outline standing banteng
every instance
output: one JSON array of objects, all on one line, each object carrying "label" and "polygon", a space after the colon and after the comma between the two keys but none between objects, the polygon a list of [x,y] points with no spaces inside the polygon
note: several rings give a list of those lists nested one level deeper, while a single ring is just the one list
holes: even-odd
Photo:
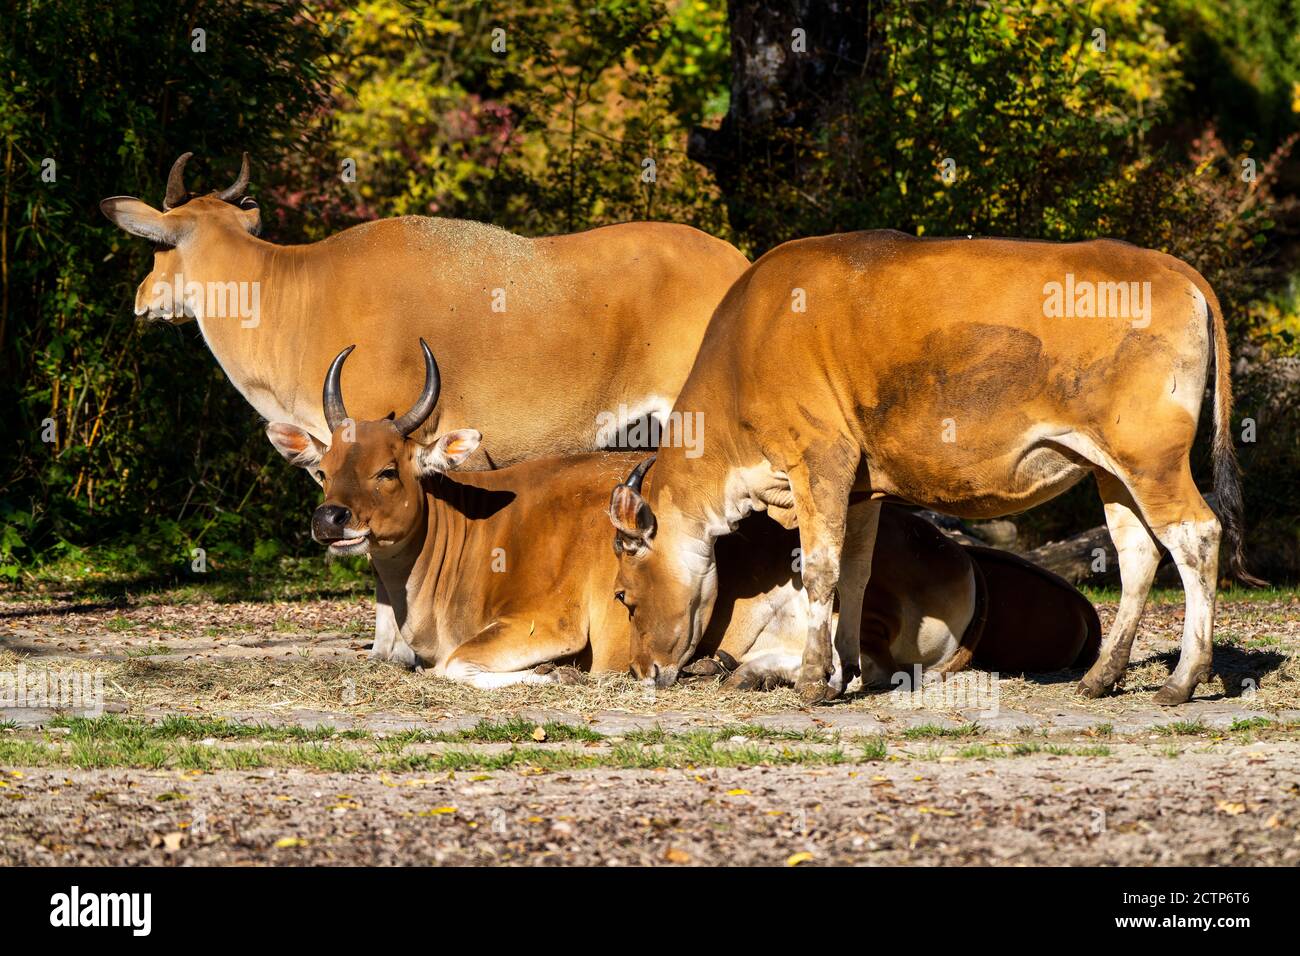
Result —
[{"label": "standing banteng", "polygon": [[[361,346],[344,382],[357,417],[379,419],[419,391],[423,370],[409,344],[422,336],[436,346],[443,371],[457,383],[421,430],[427,434],[475,425],[488,435],[478,467],[495,467],[535,457],[596,449],[601,413],[666,416],[689,370],[712,310],[749,262],[732,246],[687,226],[655,222],[625,223],[571,235],[531,239],[471,221],[409,216],[356,225],[319,242],[284,247],[260,239],[261,211],[250,197],[247,154],[237,180],[223,191],[192,196],[182,183],[188,152],[172,167],[161,212],[136,198],[115,196],[100,203],[105,215],[126,232],[151,240],[156,249],[153,270],[137,288],[135,313],[176,323],[194,319],[228,378],[265,420],[297,423],[322,441],[330,437],[318,400],[320,383],[335,354],[352,343]],[[210,306],[224,303],[233,314],[205,315]],[[255,302],[257,315],[242,314]]]},{"label": "standing banteng", "polygon": [[[688,459],[679,448],[662,448],[653,469],[644,463],[613,493],[610,505],[620,566],[616,587],[633,610],[634,669],[644,678],[670,684],[702,638],[717,591],[715,543],[750,512],[765,510],[799,533],[812,616],[797,687],[809,702],[833,697],[859,666],[859,597],[870,574],[880,501],[902,500],[953,515],[982,519],[1027,509],[1059,494],[1089,474],[1095,476],[1119,558],[1123,589],[1119,610],[1097,660],[1078,686],[1088,696],[1104,694],[1121,678],[1162,547],[1169,549],[1185,584],[1186,606],[1180,661],[1155,699],[1164,705],[1185,702],[1210,672],[1220,524],[1194,485],[1188,460],[1210,368],[1214,368],[1214,477],[1234,572],[1244,577],[1239,479],[1230,431],[1231,391],[1224,321],[1214,292],[1196,271],[1173,257],[1110,240],[1066,244],[978,239],[918,239],[888,230],[790,241],[762,257],[733,285],[711,322],[675,411],[703,415],[703,453]],[[1134,288],[1141,290],[1140,314],[1118,315],[1096,308],[1096,289]],[[1057,301],[1068,276],[1071,289],[1092,289],[1092,305],[1062,312]],[[832,646],[832,603],[838,588],[841,612]],[[831,685],[833,652],[839,652],[841,678]]]}]

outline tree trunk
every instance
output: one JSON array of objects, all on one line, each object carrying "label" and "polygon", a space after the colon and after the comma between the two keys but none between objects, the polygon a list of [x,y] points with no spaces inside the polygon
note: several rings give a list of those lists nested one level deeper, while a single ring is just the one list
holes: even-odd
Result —
[{"label": "tree trunk", "polygon": [[873,28],[886,4],[864,0],[790,0],[780,4],[764,0],[729,0],[732,76],[730,108],[718,130],[696,126],[688,140],[688,156],[712,170],[725,199],[733,228],[754,244],[759,252],[790,237],[779,226],[786,218],[770,214],[774,192],[787,197],[804,195],[808,201],[817,202],[799,187],[809,170],[808,148],[820,131],[834,125],[833,117],[850,106],[853,86],[880,67],[880,30]]}]

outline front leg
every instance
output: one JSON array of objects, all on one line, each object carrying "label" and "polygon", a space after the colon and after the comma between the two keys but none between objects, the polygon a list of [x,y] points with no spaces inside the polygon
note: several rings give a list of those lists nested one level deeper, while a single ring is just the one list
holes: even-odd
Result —
[{"label": "front leg", "polygon": [[549,621],[503,619],[497,622],[457,648],[436,671],[437,675],[481,689],[491,689],[521,683],[567,683],[567,669],[533,669],[576,654],[588,644],[585,635],[563,631]]},{"label": "front leg", "polygon": [[371,660],[384,661],[392,661],[413,668],[419,661],[413,650],[401,636],[395,612],[381,578],[376,574],[376,606],[374,639],[369,656]]},{"label": "front leg", "polygon": [[[796,690],[807,704],[816,704],[834,699],[840,691],[829,683],[834,673],[834,657],[831,633],[831,623],[835,593],[840,581],[842,557],[846,535],[848,505],[859,455],[846,453],[846,449],[836,445],[824,453],[806,452],[798,464],[788,470],[800,537],[803,582],[809,603],[809,627]],[[853,661],[852,668],[856,670],[859,662]]]}]

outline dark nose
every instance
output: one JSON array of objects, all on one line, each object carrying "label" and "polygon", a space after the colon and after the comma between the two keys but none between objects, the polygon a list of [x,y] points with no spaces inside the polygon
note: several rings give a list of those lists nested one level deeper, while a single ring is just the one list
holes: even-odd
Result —
[{"label": "dark nose", "polygon": [[326,503],[318,507],[314,513],[312,523],[312,534],[319,541],[326,542],[333,541],[346,536],[345,531],[352,517],[350,510],[344,506]]}]

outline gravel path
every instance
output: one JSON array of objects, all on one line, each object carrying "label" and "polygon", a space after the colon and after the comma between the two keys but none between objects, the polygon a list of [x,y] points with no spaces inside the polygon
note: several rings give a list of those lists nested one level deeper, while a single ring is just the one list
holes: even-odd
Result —
[{"label": "gravel path", "polygon": [[1300,743],[1258,742],[1164,757],[1120,746],[1112,758],[1033,756],[1002,760],[882,761],[858,766],[544,773],[513,771],[439,776],[319,773],[295,770],[236,772],[34,770],[7,776],[0,805],[0,864],[602,864],[868,864],[1297,865],[1300,855]]}]

